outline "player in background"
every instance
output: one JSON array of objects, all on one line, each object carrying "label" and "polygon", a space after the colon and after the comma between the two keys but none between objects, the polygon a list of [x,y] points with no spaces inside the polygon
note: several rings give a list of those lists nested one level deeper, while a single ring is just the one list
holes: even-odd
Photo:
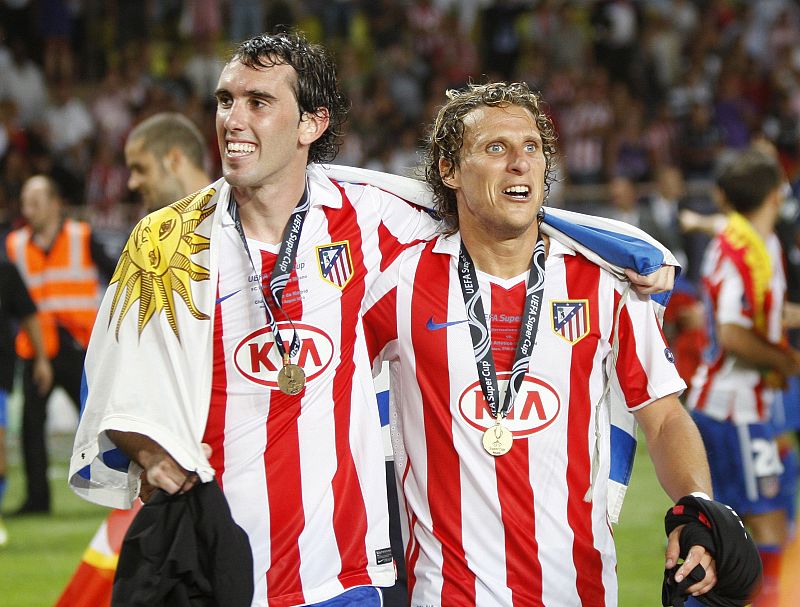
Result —
[{"label": "player in background", "polygon": [[783,201],[783,179],[778,164],[763,152],[753,149],[739,154],[722,169],[716,184],[728,213],[725,228],[713,239],[704,256],[702,274],[705,301],[711,334],[704,361],[692,381],[692,388],[687,403],[700,430],[708,453],[715,493],[720,500],[732,506],[742,517],[757,543],[764,567],[764,585],[753,604],[759,607],[777,605],[781,556],[787,537],[787,514],[781,490],[782,467],[772,416],[787,379],[800,373],[800,352],[788,345],[782,320],[786,283],[780,243],[774,231]]}]

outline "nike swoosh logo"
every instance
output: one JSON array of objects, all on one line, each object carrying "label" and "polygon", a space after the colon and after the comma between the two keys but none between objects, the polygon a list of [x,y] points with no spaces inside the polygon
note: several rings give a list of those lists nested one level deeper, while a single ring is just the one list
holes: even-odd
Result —
[{"label": "nike swoosh logo", "polygon": [[227,299],[238,293],[241,289],[236,291],[235,291],[223,296],[216,299],[216,305],[218,305]]},{"label": "nike swoosh logo", "polygon": [[431,331],[433,331],[445,328],[449,326],[460,324],[469,321],[466,319],[456,321],[452,321],[441,323],[436,323],[433,321],[433,317],[430,317],[426,324],[426,328]]}]

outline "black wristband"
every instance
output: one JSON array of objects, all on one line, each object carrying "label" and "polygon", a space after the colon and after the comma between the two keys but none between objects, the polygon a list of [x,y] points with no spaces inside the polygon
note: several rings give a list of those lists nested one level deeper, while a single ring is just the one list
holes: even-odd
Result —
[{"label": "black wristband", "polygon": [[[760,585],[762,572],[761,563],[756,546],[738,516],[730,507],[718,502],[693,495],[682,497],[665,515],[665,530],[668,536],[679,525],[685,525],[680,534],[680,558],[685,559],[691,547],[695,545],[703,546],[714,558],[717,577],[716,585],[709,591],[694,598],[703,604],[712,607],[742,607],[747,604]],[[691,574],[679,584],[674,583],[674,574],[678,565],[665,572],[662,588],[662,605],[683,606],[687,588],[700,580],[689,581]]]}]

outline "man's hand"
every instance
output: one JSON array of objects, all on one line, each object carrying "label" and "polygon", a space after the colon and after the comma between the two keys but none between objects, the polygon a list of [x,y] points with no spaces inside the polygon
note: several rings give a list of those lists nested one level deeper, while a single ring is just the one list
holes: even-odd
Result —
[{"label": "man's hand", "polygon": [[648,295],[671,290],[674,286],[675,274],[675,266],[663,265],[657,271],[645,276],[637,273],[631,269],[625,269],[625,273],[628,278],[637,292],[643,295]]},{"label": "man's hand", "polygon": [[154,488],[159,488],[170,494],[184,493],[193,487],[198,480],[197,475],[186,470],[178,464],[166,451],[148,458],[145,468],[145,481]]},{"label": "man's hand", "polygon": [[[140,476],[141,483],[139,497],[144,503],[148,502],[158,487],[171,494],[187,492],[199,482],[199,478],[196,474],[187,472],[181,467],[164,451],[165,458],[158,462],[154,468],[144,470]],[[202,447],[207,459],[211,457],[212,450],[208,444],[202,442]],[[177,485],[177,490],[169,490],[175,488]]]},{"label": "man's hand", "polygon": [[32,367],[32,378],[38,392],[41,396],[47,395],[53,384],[53,370],[50,360],[45,356],[39,356],[34,361]]},{"label": "man's hand", "polygon": [[[198,474],[186,470],[176,462],[174,458],[159,444],[147,436],[138,433],[113,430],[108,430],[107,434],[110,440],[142,468],[140,496],[145,503],[155,489],[162,489],[170,495],[187,492],[199,482]],[[206,444],[203,449],[210,454],[210,448]]]},{"label": "man's hand", "polygon": [[[711,590],[717,584],[716,564],[710,553],[703,546],[693,545],[690,549],[684,561],[675,574],[675,582],[679,583],[699,564],[706,570],[704,579],[691,586],[686,590],[693,596],[704,594]],[[685,525],[680,525],[669,534],[667,548],[665,554],[665,569],[670,569],[678,563],[680,550],[679,541],[680,534]]]}]

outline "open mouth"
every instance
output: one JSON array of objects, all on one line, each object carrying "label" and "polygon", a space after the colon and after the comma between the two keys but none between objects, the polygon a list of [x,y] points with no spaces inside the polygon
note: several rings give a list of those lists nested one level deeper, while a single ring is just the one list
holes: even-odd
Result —
[{"label": "open mouth", "polygon": [[512,186],[507,188],[503,190],[503,194],[521,200],[527,199],[530,194],[530,189],[528,186],[521,185],[517,186]]},{"label": "open mouth", "polygon": [[239,157],[247,155],[254,152],[256,148],[255,144],[236,142],[227,142],[226,147],[226,154],[231,157]]}]

